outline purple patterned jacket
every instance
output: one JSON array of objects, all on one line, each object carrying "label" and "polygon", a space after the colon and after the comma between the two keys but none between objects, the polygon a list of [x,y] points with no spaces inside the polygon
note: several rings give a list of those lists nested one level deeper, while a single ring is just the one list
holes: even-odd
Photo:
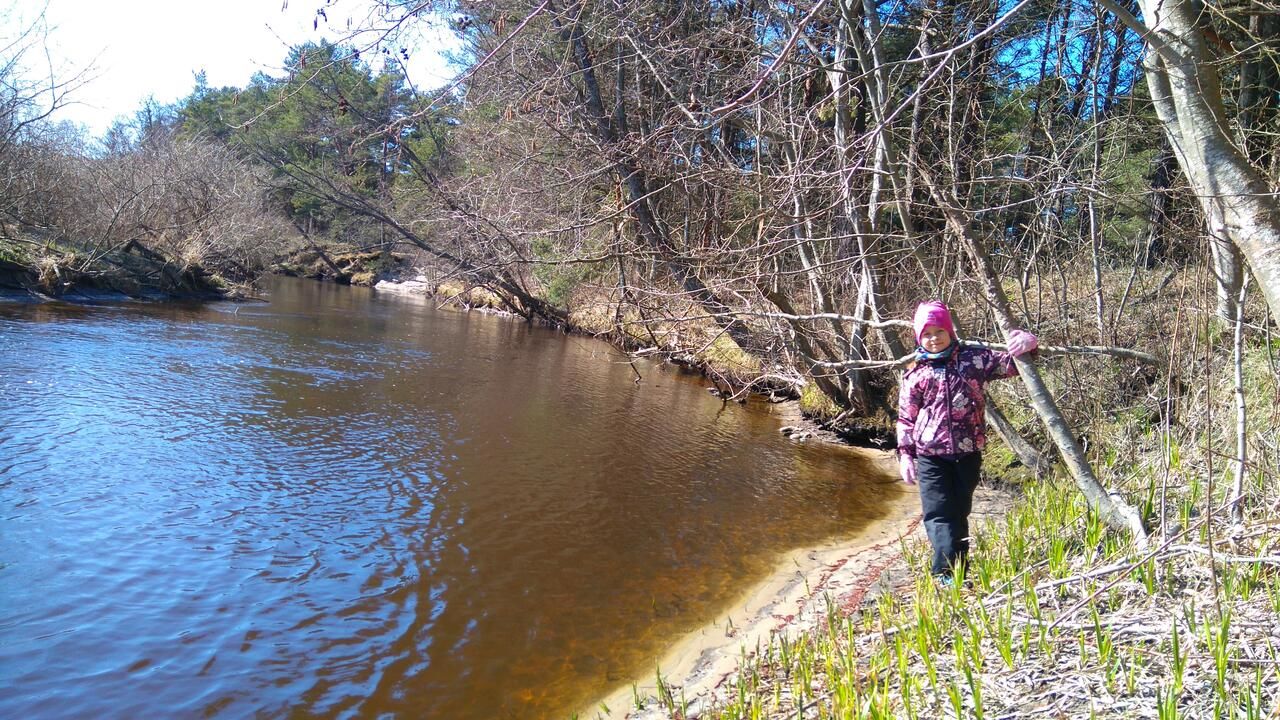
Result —
[{"label": "purple patterned jacket", "polygon": [[900,387],[897,438],[899,453],[911,457],[918,456],[960,455],[982,450],[985,445],[985,423],[983,387],[987,381],[1015,376],[1017,371],[1011,354],[961,344],[947,360],[922,360],[904,374]]}]

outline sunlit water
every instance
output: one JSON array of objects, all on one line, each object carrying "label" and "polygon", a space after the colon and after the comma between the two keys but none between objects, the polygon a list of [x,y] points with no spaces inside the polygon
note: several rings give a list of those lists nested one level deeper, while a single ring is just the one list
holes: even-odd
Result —
[{"label": "sunlit water", "polygon": [[518,718],[561,717],[653,668],[654,658],[679,635],[706,622],[772,567],[779,552],[857,530],[879,513],[887,490],[853,454],[793,444],[781,437],[769,406],[724,406],[697,380],[656,364],[637,365],[643,380],[609,346],[490,316],[435,310],[428,302],[300,281],[280,281],[269,304],[68,306],[0,304],[0,717],[333,717]]}]

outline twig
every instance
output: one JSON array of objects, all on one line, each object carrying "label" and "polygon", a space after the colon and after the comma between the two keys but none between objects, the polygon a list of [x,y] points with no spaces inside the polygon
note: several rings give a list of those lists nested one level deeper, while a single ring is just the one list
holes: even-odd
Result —
[{"label": "twig", "polygon": [[[1168,551],[1173,545],[1174,541],[1179,539],[1208,522],[1214,516],[1211,511],[1202,519],[1169,539],[1137,561],[1127,565],[1127,569],[1131,571],[1151,559]],[[1121,576],[1109,582],[1058,615],[1048,629],[1051,630],[1076,612],[1090,603],[1102,593],[1108,590],[1124,578]],[[1223,507],[1228,507],[1233,500],[1229,500]]]},{"label": "twig", "polygon": [[[1159,359],[1148,353],[1128,348],[1108,346],[1039,346],[1038,351],[1043,355],[1103,355],[1119,357],[1154,365],[1160,363]],[[965,339],[964,344],[996,350],[1007,350],[1007,345],[1000,343],[994,343],[978,340],[971,340]]]},{"label": "twig", "polygon": [[[1042,355],[1103,355],[1135,360],[1143,363],[1155,365],[1161,363],[1155,356],[1141,351],[1120,347],[1096,346],[1040,346],[1037,351]],[[917,359],[917,353],[913,352],[895,360],[866,360],[822,361],[812,360],[811,364],[816,367],[835,368],[881,368],[906,366]],[[961,344],[999,351],[1007,351],[1007,344],[966,339]]]},{"label": "twig", "polygon": [[1280,565],[1280,556],[1272,555],[1266,555],[1252,556],[1225,554],[1220,551],[1212,551],[1207,548],[1195,545],[1177,545],[1170,547],[1170,550],[1177,550],[1211,557],[1216,562],[1239,563],[1263,563]]}]

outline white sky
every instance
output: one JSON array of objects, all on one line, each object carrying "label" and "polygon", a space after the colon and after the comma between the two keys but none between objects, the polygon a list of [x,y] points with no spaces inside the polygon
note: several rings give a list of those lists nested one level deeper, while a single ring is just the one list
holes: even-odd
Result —
[{"label": "white sky", "polygon": [[[117,116],[130,116],[149,95],[166,104],[188,95],[194,86],[194,72],[205,70],[210,87],[243,86],[257,70],[276,76],[290,46],[320,39],[339,40],[367,18],[371,0],[88,0],[10,0],[0,4],[0,49],[10,44],[22,30],[31,26],[45,10],[47,59],[39,47],[25,57],[29,78],[47,78],[51,70],[64,81],[87,68],[87,82],[71,95],[72,103],[52,117],[83,124],[95,135],[100,135]],[[420,90],[441,86],[452,74],[438,52],[451,44],[448,34],[425,27],[410,47],[409,78]],[[321,8],[329,20],[319,19],[318,29],[312,27]],[[378,68],[374,52],[363,56]],[[363,46],[374,38],[356,41]]]}]

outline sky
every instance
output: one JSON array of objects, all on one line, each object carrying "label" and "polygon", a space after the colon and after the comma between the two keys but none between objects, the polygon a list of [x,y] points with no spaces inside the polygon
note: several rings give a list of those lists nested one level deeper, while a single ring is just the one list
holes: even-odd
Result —
[{"label": "sky", "polygon": [[[85,82],[71,94],[70,102],[51,118],[84,124],[93,135],[100,136],[117,117],[129,117],[148,97],[167,104],[191,94],[196,71],[205,71],[209,87],[244,86],[258,70],[277,76],[290,46],[309,41],[342,39],[366,21],[376,0],[223,0],[216,2],[184,0],[12,0],[0,1],[0,48],[6,47],[25,29],[38,24],[46,33],[24,57],[27,76],[47,78],[51,73],[64,81],[81,75]],[[408,78],[421,90],[442,86],[453,75],[440,51],[453,45],[446,32],[419,24],[421,31],[404,43],[409,44]],[[373,41],[368,37],[356,39],[361,44]]]}]

